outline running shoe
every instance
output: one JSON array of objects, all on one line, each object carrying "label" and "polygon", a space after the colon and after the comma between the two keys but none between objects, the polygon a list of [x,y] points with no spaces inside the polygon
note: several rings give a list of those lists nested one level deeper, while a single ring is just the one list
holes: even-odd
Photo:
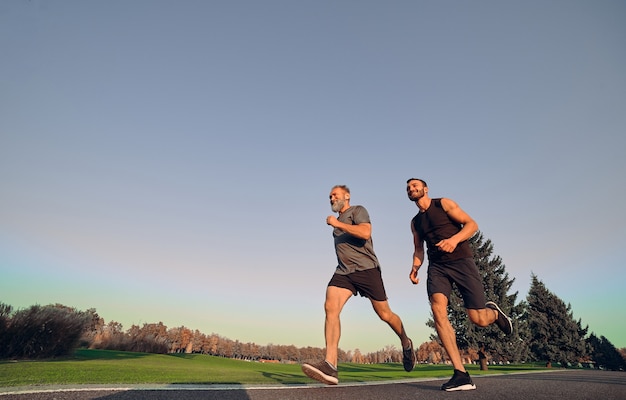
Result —
[{"label": "running shoe", "polygon": [[409,339],[410,347],[407,349],[403,349],[403,366],[406,372],[411,372],[413,369],[416,363],[416,356],[411,339]]},{"label": "running shoe", "polygon": [[485,307],[498,311],[498,316],[496,322],[497,326],[499,327],[501,331],[508,335],[512,333],[513,328],[511,319],[506,315],[505,315],[495,302],[490,301],[486,303]]},{"label": "running shoe", "polygon": [[318,363],[303,363],[301,368],[305,375],[313,379],[328,385],[338,385],[338,370],[325,360]]},{"label": "running shoe", "polygon": [[468,372],[462,372],[455,369],[453,376],[449,381],[442,385],[441,389],[447,391],[464,391],[476,389],[476,386],[474,385]]}]

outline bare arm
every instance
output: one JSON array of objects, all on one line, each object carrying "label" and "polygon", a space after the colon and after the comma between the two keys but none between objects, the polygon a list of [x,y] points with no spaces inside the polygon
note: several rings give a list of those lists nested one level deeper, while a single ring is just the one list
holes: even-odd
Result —
[{"label": "bare arm", "polygon": [[411,225],[411,229],[413,236],[414,245],[413,262],[411,271],[409,277],[413,284],[419,284],[419,278],[417,277],[418,271],[423,262],[424,258],[424,246],[423,239],[419,235],[415,229],[412,222]]},{"label": "bare arm", "polygon": [[332,226],[360,239],[368,240],[371,236],[371,223],[362,223],[355,225],[351,224],[347,224],[339,221],[335,216],[331,215],[327,217],[326,222],[327,224]]},{"label": "bare arm", "polygon": [[464,211],[459,207],[457,203],[450,199],[442,198],[441,203],[444,210],[452,220],[462,225],[462,229],[458,233],[447,239],[442,240],[435,245],[440,248],[439,249],[446,252],[452,252],[460,242],[467,240],[473,236],[478,229],[477,223]]}]

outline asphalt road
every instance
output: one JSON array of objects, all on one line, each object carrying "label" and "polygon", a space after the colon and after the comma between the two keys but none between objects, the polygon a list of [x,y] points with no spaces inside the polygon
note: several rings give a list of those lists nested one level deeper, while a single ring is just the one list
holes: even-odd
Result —
[{"label": "asphalt road", "polygon": [[612,400],[626,400],[626,372],[620,372],[589,370],[557,370],[553,372],[526,373],[472,377],[478,389],[464,392],[445,392],[440,390],[440,386],[447,380],[418,379],[396,382],[357,384],[340,384],[336,386],[324,386],[316,384],[291,386],[286,385],[258,386],[226,386],[214,385],[198,386],[182,385],[115,387],[90,387],[0,388],[0,400],[90,400],[94,399],[117,400],[214,400],[276,400],[280,399],[301,400],[337,400],[426,399],[430,400],[449,399],[530,399],[534,400],[551,399],[584,400],[593,399]]}]

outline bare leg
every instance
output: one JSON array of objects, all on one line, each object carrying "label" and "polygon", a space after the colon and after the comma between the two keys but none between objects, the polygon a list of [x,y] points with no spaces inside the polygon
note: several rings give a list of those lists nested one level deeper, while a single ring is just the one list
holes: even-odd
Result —
[{"label": "bare leg", "polygon": [[333,286],[328,286],[326,291],[325,310],[325,331],[326,353],[326,360],[336,367],[338,360],[338,347],[341,333],[340,318],[340,314],[342,309],[346,303],[353,294],[350,290]]},{"label": "bare leg", "polygon": [[379,301],[371,300],[371,302],[375,311],[381,320],[387,323],[398,336],[400,338],[403,349],[408,348],[410,344],[402,323],[400,317],[391,310],[388,301]]},{"label": "bare leg", "polygon": [[456,340],[456,336],[448,317],[447,312],[448,299],[443,293],[434,293],[430,299],[436,330],[445,350],[450,358],[454,368],[465,373],[465,369],[461,359]]}]

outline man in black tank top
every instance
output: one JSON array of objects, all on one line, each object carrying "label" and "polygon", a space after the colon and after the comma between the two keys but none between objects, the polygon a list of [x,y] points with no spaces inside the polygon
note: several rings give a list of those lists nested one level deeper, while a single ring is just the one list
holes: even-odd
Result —
[{"label": "man in black tank top", "polygon": [[418,206],[419,212],[411,221],[414,244],[413,264],[409,277],[413,284],[419,284],[418,271],[424,260],[424,243],[426,243],[429,262],[427,274],[427,290],[437,333],[454,367],[453,377],[440,388],[447,391],[468,390],[476,388],[464,367],[456,341],[456,336],[448,318],[447,309],[453,281],[460,290],[469,319],[478,326],[485,327],[494,323],[507,335],[512,332],[512,322],[493,301],[486,302],[483,283],[473,257],[468,241],[478,229],[476,222],[452,200],[447,198],[431,199],[428,195],[428,187],[424,180],[412,178],[407,181],[407,197]]}]

